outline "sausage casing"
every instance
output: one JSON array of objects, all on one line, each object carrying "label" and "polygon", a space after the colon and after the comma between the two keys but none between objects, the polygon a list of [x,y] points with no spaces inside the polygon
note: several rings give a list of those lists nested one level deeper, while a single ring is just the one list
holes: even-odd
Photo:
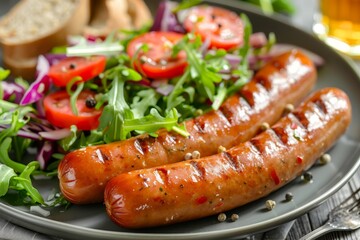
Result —
[{"label": "sausage casing", "polygon": [[271,125],[280,118],[287,104],[297,105],[311,90],[315,84],[317,72],[311,60],[299,51],[294,50],[278,56],[268,63],[236,94],[228,98],[217,111],[211,111],[203,115],[185,122],[186,128],[190,134],[188,138],[181,136],[176,133],[163,130],[158,131],[158,137],[155,138],[145,134],[123,141],[80,149],[67,154],[61,162],[58,168],[59,172],[60,188],[64,196],[71,202],[78,204],[101,202],[103,198],[103,191],[108,180],[122,172],[151,167],[182,161],[186,153],[191,153],[195,150],[199,151],[201,156],[207,156],[217,153],[219,146],[229,148],[240,142],[244,142],[258,133],[261,125],[265,122]]},{"label": "sausage casing", "polygon": [[124,227],[131,228],[139,228],[163,225],[195,219],[223,212],[245,204],[265,196],[292,180],[313,165],[317,158],[327,151],[346,130],[351,120],[351,108],[349,100],[345,93],[338,89],[328,88],[315,93],[297,109],[284,117],[271,128],[261,133],[248,141],[221,153],[196,160],[190,160],[121,174],[109,181],[105,190],[105,203],[108,214],[113,221]]}]

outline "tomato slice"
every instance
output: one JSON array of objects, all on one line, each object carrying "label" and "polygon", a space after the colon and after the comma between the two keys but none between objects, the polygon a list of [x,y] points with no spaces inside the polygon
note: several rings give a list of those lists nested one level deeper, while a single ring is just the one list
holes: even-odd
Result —
[{"label": "tomato slice", "polygon": [[83,82],[91,79],[95,77],[104,71],[106,63],[106,56],[92,56],[90,57],[69,57],[62,60],[50,67],[48,75],[52,80],[54,84],[59,87],[63,87],[67,85],[73,78],[77,77],[81,77]]},{"label": "tomato slice", "polygon": [[86,106],[86,99],[90,97],[94,98],[95,94],[93,92],[85,90],[80,93],[77,99],[76,105],[78,110],[78,115],[76,115],[72,112],[70,102],[70,97],[66,90],[62,90],[55,92],[48,95],[44,98],[44,107],[46,119],[55,126],[63,128],[68,128],[72,125],[76,125],[78,129],[87,130],[96,129],[99,124],[99,118],[102,112],[102,109],[97,110],[94,108],[90,108]]},{"label": "tomato slice", "polygon": [[[178,76],[183,74],[184,70],[187,65],[186,56],[185,52],[181,51],[176,57],[172,57],[172,46],[178,42],[184,35],[182,34],[171,32],[148,32],[137,37],[130,41],[127,48],[127,52],[130,57],[134,57],[137,53],[135,64],[134,64],[137,69],[138,70],[149,78],[170,78]],[[148,51],[144,52],[137,50],[145,43],[148,47]]]},{"label": "tomato slice", "polygon": [[228,50],[235,47],[239,47],[243,44],[244,26],[243,22],[238,15],[231,11],[222,8],[209,6],[203,6],[193,7],[186,16],[184,21],[184,25],[185,29],[189,32],[193,32],[201,36],[202,40],[204,41],[208,38],[210,41],[210,48],[215,48]]}]

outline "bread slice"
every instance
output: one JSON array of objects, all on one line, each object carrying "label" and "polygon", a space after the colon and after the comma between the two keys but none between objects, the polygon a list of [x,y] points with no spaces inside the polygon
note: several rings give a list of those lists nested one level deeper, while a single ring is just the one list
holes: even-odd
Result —
[{"label": "bread slice", "polygon": [[144,25],[152,22],[152,16],[150,11],[148,7],[143,0],[92,0],[91,5],[91,16],[89,24],[85,29],[84,32],[85,35],[89,35],[95,37],[104,37],[116,30],[132,30],[140,28]]},{"label": "bread slice", "polygon": [[13,75],[17,76],[21,76],[29,80],[33,79],[35,75],[35,69],[38,56],[50,51],[53,47],[66,44],[68,35],[80,34],[89,21],[90,15],[90,0],[20,0],[0,21],[0,43],[2,47],[4,65],[11,70]]}]

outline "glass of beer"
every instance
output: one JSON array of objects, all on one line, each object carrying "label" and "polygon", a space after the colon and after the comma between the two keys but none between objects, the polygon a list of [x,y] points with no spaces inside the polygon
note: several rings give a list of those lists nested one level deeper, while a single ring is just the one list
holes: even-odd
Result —
[{"label": "glass of beer", "polygon": [[355,58],[360,58],[360,0],[319,0],[319,13],[315,17],[315,22],[313,26],[313,32],[326,43],[335,49],[348,55]]}]

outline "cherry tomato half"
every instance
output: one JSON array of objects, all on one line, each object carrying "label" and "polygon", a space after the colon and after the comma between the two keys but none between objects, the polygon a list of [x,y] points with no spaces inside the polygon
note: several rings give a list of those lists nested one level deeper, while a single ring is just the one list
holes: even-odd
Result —
[{"label": "cherry tomato half", "polygon": [[[135,38],[128,43],[127,52],[130,57],[134,57],[134,55],[138,55],[134,65],[141,72],[149,78],[170,78],[178,76],[183,74],[184,70],[187,65],[186,56],[185,52],[181,51],[176,57],[172,57],[172,49],[173,45],[177,43],[184,35],[178,33],[170,32],[149,32]],[[145,44],[148,46],[148,51],[144,52],[138,49]]]},{"label": "cherry tomato half", "polygon": [[67,85],[72,79],[79,76],[84,81],[90,80],[104,71],[106,63],[106,58],[103,56],[93,56],[89,57],[69,57],[62,60],[50,67],[48,75],[52,80],[54,84],[59,87],[63,87]]},{"label": "cherry tomato half", "polygon": [[193,32],[196,34],[200,35],[204,42],[209,37],[210,43],[210,48],[216,48],[228,50],[232,48],[241,46],[243,42],[244,29],[244,25],[242,21],[238,15],[231,11],[222,8],[209,6],[198,6],[191,9],[185,19],[184,24],[185,29],[189,32]]},{"label": "cherry tomato half", "polygon": [[78,110],[78,115],[74,114],[71,109],[70,98],[69,94],[65,90],[61,90],[47,95],[44,99],[44,107],[46,119],[55,126],[64,128],[68,128],[72,125],[76,125],[78,129],[87,130],[96,129],[99,124],[99,118],[102,112],[102,109],[97,110],[92,107],[87,107],[86,103],[86,99],[90,98],[94,98],[94,93],[90,91],[82,91],[79,95],[77,99],[76,105]]}]

